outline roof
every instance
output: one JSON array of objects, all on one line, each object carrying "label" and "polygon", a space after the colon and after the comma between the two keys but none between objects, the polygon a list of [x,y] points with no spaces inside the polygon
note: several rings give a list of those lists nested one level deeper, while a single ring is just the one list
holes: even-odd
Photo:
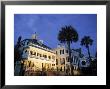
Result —
[{"label": "roof", "polygon": [[34,44],[42,47],[45,48],[52,50],[51,48],[42,43],[41,43],[36,39],[25,39],[22,41],[20,42],[26,41],[30,42]]}]

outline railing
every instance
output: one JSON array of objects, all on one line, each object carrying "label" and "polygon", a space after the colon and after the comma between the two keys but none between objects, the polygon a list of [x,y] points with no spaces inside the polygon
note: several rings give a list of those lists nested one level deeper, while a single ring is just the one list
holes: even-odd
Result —
[{"label": "railing", "polygon": [[41,57],[39,57],[35,55],[29,55],[30,58],[33,58],[43,60],[50,61],[54,62],[55,60],[47,58]]}]

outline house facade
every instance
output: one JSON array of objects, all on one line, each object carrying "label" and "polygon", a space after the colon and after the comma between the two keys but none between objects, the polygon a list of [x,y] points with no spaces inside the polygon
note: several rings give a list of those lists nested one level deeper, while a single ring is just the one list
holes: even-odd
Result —
[{"label": "house facade", "polygon": [[[57,48],[52,49],[44,44],[42,40],[39,40],[37,39],[35,34],[33,34],[31,39],[25,39],[20,42],[20,45],[19,50],[21,53],[21,60],[15,62],[15,75],[19,75],[21,68],[23,72],[24,70],[24,74],[25,73],[29,71],[35,72],[38,71],[48,71],[50,70],[63,72],[68,75],[69,74],[71,69],[70,68],[69,52],[68,48],[66,46],[62,45],[61,44],[56,47]],[[84,58],[81,52],[81,48],[77,49],[72,49],[71,52],[71,57],[73,61],[72,63],[73,67],[74,70],[78,70],[80,68],[85,66],[86,67],[87,67],[86,62],[88,62]],[[84,63],[85,61],[85,65]]]},{"label": "house facade", "polygon": [[56,67],[57,71],[64,71],[65,73],[69,73],[70,69],[70,63],[69,56],[69,52],[67,48],[68,47],[66,47],[63,45],[58,45],[57,48],[54,49],[54,50],[56,53]]},{"label": "house facade", "polygon": [[39,40],[38,40],[32,36],[34,38],[30,39],[26,39],[20,42],[20,44],[19,51],[20,51],[22,52],[21,59],[20,61],[16,61],[15,68],[15,75],[19,75],[20,69],[20,68],[23,64],[23,66],[22,70],[23,68],[25,72],[29,70],[34,71],[38,71],[47,70],[45,71],[50,70],[55,70],[56,68],[56,53],[49,47],[43,44],[43,42],[42,42]]}]

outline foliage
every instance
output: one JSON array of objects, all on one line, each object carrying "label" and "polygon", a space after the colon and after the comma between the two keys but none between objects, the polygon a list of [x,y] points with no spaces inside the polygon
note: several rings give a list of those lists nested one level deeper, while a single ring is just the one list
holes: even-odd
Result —
[{"label": "foliage", "polygon": [[91,61],[90,50],[89,49],[89,45],[92,45],[93,44],[93,40],[89,37],[91,36],[84,36],[81,41],[81,45],[86,47],[87,48],[90,61]]},{"label": "foliage", "polygon": [[72,42],[70,43],[74,42],[77,42],[78,38],[78,34],[76,30],[71,26],[64,26],[66,27],[62,27],[61,30],[60,32],[59,30],[58,39],[61,43]]},{"label": "foliage", "polygon": [[89,45],[92,45],[93,41],[90,37],[91,36],[84,36],[84,38],[82,38],[81,43],[81,45],[86,47],[87,49]]}]

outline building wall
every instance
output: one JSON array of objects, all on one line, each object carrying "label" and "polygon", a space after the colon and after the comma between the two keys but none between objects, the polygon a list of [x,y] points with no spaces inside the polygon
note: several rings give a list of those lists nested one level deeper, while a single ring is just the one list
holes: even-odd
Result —
[{"label": "building wall", "polygon": [[20,63],[23,62],[23,66],[25,67],[23,67],[25,71],[31,70],[35,71],[39,70],[37,71],[42,71],[43,69],[48,70],[56,70],[56,55],[54,51],[49,49],[44,48],[46,49],[42,48],[44,47],[35,47],[31,45],[27,45],[26,42],[27,44],[27,41],[22,43],[26,44],[24,45],[19,48],[22,52],[22,59],[19,63],[17,60],[15,68],[16,74],[19,74],[16,72],[20,71],[21,65]]},{"label": "building wall", "polygon": [[[27,52],[26,49],[24,51],[26,51],[26,53],[23,54],[23,57],[26,57],[24,55],[27,55],[28,54],[28,58],[27,59],[35,63],[36,67],[39,67],[40,70],[42,70],[42,67],[46,67],[47,70],[47,66],[49,66],[49,68],[51,69],[51,68],[56,69],[56,54],[55,53],[50,52],[40,49],[39,48],[31,47],[30,45],[29,49],[27,49]],[[25,59],[25,58],[24,58]]]},{"label": "building wall", "polygon": [[70,69],[70,62],[68,60],[69,55],[67,51],[68,51],[66,47],[64,46],[58,45],[56,49],[54,49],[56,52],[56,65],[57,71],[66,71],[69,67]]},{"label": "building wall", "polygon": [[76,70],[79,68],[79,60],[80,62],[79,52],[73,50],[72,52],[72,56],[73,62],[72,61],[73,67],[73,69]]}]

